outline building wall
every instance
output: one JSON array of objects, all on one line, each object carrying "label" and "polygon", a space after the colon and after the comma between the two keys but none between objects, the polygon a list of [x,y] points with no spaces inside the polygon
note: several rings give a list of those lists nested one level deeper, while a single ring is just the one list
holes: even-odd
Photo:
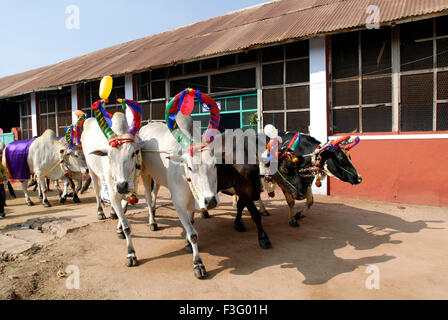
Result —
[{"label": "building wall", "polygon": [[444,139],[435,139],[429,138],[425,139],[362,140],[358,146],[351,150],[352,161],[363,178],[363,182],[358,185],[351,185],[330,177],[330,194],[357,198],[404,203],[412,203],[425,205],[448,206],[448,171],[446,167],[448,156],[448,136]]}]

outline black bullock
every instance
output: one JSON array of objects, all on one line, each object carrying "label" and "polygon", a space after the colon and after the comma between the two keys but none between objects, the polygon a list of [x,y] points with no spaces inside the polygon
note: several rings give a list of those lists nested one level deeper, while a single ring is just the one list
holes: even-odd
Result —
[{"label": "black bullock", "polygon": [[[286,198],[289,208],[289,222],[292,227],[299,227],[298,220],[306,215],[313,203],[313,196],[311,187],[316,174],[320,174],[322,179],[327,175],[333,176],[342,181],[350,183],[353,185],[361,183],[362,179],[354,167],[347,149],[343,148],[327,148],[313,137],[304,134],[300,134],[300,141],[294,150],[288,150],[287,148],[296,133],[294,132],[281,132],[279,135],[283,141],[280,146],[279,158],[286,154],[290,157],[297,157],[299,162],[284,162],[288,167],[289,172],[296,170],[300,176],[300,181],[296,181],[294,184],[297,190],[293,190],[285,180],[277,174],[273,176],[274,181],[279,184]],[[306,205],[304,209],[294,215],[294,208],[295,200],[302,200],[306,198]]]}]

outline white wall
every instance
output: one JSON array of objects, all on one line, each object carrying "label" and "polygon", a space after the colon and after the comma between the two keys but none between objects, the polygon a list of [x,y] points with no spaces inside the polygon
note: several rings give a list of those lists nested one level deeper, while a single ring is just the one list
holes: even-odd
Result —
[{"label": "white wall", "polygon": [[[328,127],[327,98],[327,86],[326,53],[326,44],[325,37],[321,37],[317,38],[309,39],[309,56],[310,78],[310,135],[322,142],[328,141]],[[328,193],[327,177],[322,183],[322,186],[318,189],[313,182],[313,193],[327,195]]]}]

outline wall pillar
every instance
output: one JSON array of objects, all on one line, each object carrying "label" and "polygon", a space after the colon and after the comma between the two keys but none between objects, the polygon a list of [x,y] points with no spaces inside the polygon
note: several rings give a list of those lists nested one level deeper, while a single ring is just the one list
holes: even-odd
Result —
[{"label": "wall pillar", "polygon": [[75,113],[78,109],[78,98],[77,85],[72,85],[71,88],[71,97],[72,115],[72,123],[76,123],[76,122],[78,118]]},{"label": "wall pillar", "polygon": [[36,98],[36,94],[37,93],[33,92],[30,94],[31,102],[31,112],[32,130],[32,137],[38,136],[37,116]]},{"label": "wall pillar", "polygon": [[[126,75],[125,78],[125,98],[131,100],[135,99],[134,98],[133,77],[132,75],[131,75]],[[133,115],[130,109],[128,108],[126,108],[126,117],[129,125],[131,125],[133,119]]]},{"label": "wall pillar", "polygon": [[[309,56],[310,78],[310,135],[322,142],[326,142],[328,138],[328,129],[327,86],[327,74],[326,51],[326,37],[320,37],[318,38],[309,39]],[[328,193],[328,178],[322,181],[322,186],[318,189],[313,182],[313,193],[327,195]]]}]

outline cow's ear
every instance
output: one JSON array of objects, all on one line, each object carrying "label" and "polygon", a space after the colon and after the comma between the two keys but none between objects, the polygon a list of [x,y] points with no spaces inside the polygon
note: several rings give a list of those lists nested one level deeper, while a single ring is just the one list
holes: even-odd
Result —
[{"label": "cow's ear", "polygon": [[107,156],[108,154],[107,150],[96,150],[89,153],[95,155],[100,156]]}]

